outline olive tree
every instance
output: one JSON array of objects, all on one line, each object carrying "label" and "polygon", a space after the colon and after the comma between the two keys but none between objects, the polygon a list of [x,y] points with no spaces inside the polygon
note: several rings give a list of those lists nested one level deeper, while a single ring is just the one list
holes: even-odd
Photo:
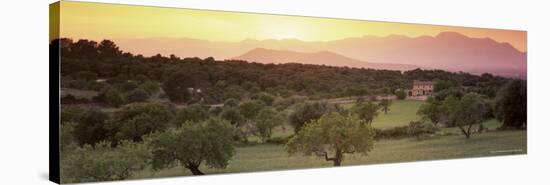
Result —
[{"label": "olive tree", "polygon": [[170,121],[173,116],[171,111],[166,107],[162,105],[150,103],[137,103],[125,105],[121,110],[114,113],[112,119],[110,119],[106,125],[111,138],[115,142],[122,140],[142,141],[142,136],[153,132],[162,131],[170,126]]},{"label": "olive tree", "polygon": [[440,111],[441,103],[434,98],[432,97],[428,97],[428,98],[418,109],[416,114],[421,116],[424,120],[428,120],[437,125],[440,121]]},{"label": "olive tree", "polygon": [[175,125],[180,125],[188,121],[196,122],[204,120],[208,118],[209,116],[209,107],[204,105],[198,104],[193,104],[183,108],[176,112],[175,119],[174,118]]},{"label": "olive tree", "polygon": [[246,125],[245,119],[240,112],[239,109],[232,107],[224,107],[220,114],[219,115],[221,118],[226,120],[230,122],[230,124],[237,128],[237,133],[234,137],[235,140],[239,140],[246,141],[246,136],[247,138],[248,134],[245,129],[246,128],[242,128]]},{"label": "olive tree", "polygon": [[483,108],[481,102],[481,100],[479,96],[475,94],[467,94],[455,105],[457,106],[452,107],[450,111],[450,119],[456,124],[467,139],[471,137],[472,131],[471,127],[475,124],[481,123],[483,120]]},{"label": "olive tree", "polygon": [[334,166],[340,166],[344,158],[344,154],[360,153],[365,155],[373,149],[374,130],[371,126],[364,123],[364,121],[353,115],[343,116],[338,113],[327,113],[317,120],[313,120],[309,122],[295,135],[290,139],[286,146],[286,148],[289,154],[302,153],[305,155],[313,155],[322,156],[327,161],[332,161]]},{"label": "olive tree", "polygon": [[307,103],[298,104],[295,109],[295,111],[290,114],[288,118],[289,123],[293,126],[296,133],[305,125],[305,123],[312,121],[310,120],[315,120],[319,118],[324,114],[332,111],[332,109],[327,102],[314,102],[310,103],[306,102]]},{"label": "olive tree", "polygon": [[527,87],[525,81],[519,80],[514,80],[509,82],[505,85],[499,90],[495,99],[494,108],[494,112],[497,119],[503,122],[502,128],[525,128],[527,124]]},{"label": "olive tree", "polygon": [[176,166],[182,166],[190,171],[194,175],[201,175],[205,174],[198,168],[203,164],[209,167],[216,168],[225,168],[235,152],[232,138],[235,132],[234,128],[228,121],[218,118],[208,118],[210,119],[198,122],[193,122],[189,121],[185,123],[180,127],[176,129],[172,129],[151,136],[151,146],[153,155],[152,166],[154,170],[169,168]]},{"label": "olive tree", "polygon": [[248,136],[253,134],[256,133],[256,129],[255,125],[256,117],[261,109],[265,106],[263,102],[259,101],[255,100],[257,101],[250,101],[240,104],[238,109],[241,115],[243,116],[244,120],[240,126],[239,124],[239,131],[243,140],[243,142],[248,142]]},{"label": "olive tree", "polygon": [[151,152],[144,143],[136,143],[128,141],[123,141],[118,144],[117,147],[111,147],[110,143],[102,141],[93,146],[87,144],[82,147],[77,148],[66,155],[64,155],[61,161],[61,179],[63,183],[98,181],[121,180],[126,179],[135,172],[142,170],[148,165],[152,155]]},{"label": "olive tree", "polygon": [[378,111],[380,108],[380,106],[376,104],[371,101],[366,102],[368,103],[363,103],[357,104],[352,108],[353,112],[361,119],[365,121],[366,124],[371,125],[375,117],[378,116]]},{"label": "olive tree", "polygon": [[284,116],[273,108],[271,107],[266,107],[261,110],[258,114],[256,120],[256,135],[264,142],[271,138],[273,128],[279,125],[281,125],[284,120]]},{"label": "olive tree", "polygon": [[384,111],[384,112],[386,115],[389,110],[390,105],[391,107],[392,101],[390,99],[384,99],[380,100],[379,104],[378,104],[380,108]]},{"label": "olive tree", "polygon": [[182,103],[190,101],[192,97],[192,95],[189,89],[194,88],[195,84],[195,82],[192,76],[191,75],[184,72],[176,72],[167,77],[167,78],[164,82],[162,88],[170,100],[170,101],[178,103]]},{"label": "olive tree", "polygon": [[75,124],[72,130],[73,136],[79,146],[82,146],[86,144],[90,144],[93,145],[97,142],[107,139],[107,132],[105,129],[106,120],[108,119],[108,115],[100,110],[96,108],[92,108],[88,109],[85,109],[76,117]]}]

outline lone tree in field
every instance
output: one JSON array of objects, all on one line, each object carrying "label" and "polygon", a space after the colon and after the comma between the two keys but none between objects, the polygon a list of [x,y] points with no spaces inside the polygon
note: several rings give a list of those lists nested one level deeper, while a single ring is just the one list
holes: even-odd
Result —
[{"label": "lone tree in field", "polygon": [[480,97],[475,94],[466,94],[461,100],[457,102],[456,106],[452,106],[449,111],[450,111],[450,120],[454,122],[460,129],[462,133],[466,136],[467,140],[471,136],[472,132],[472,126],[475,124],[482,123],[483,119],[483,109]]},{"label": "lone tree in field", "polygon": [[371,126],[367,125],[361,120],[355,116],[343,116],[338,113],[327,113],[317,120],[314,120],[308,123],[294,136],[290,139],[286,146],[287,151],[291,154],[302,153],[305,155],[312,155],[323,156],[326,161],[332,161],[335,166],[340,166],[344,158],[344,154],[361,153],[365,155],[373,149],[373,143],[374,131]]},{"label": "lone tree in field", "polygon": [[245,102],[239,105],[238,109],[240,113],[243,117],[244,119],[243,123],[238,126],[241,139],[243,139],[243,142],[247,143],[248,141],[248,136],[252,134],[256,133],[255,128],[255,120],[259,112],[265,105],[261,101],[253,100],[255,101],[251,101]]},{"label": "lone tree in field", "polygon": [[386,115],[389,110],[390,105],[391,107],[392,101],[390,99],[383,99],[379,102],[378,106],[379,105],[384,112]]},{"label": "lone tree in field", "polygon": [[377,115],[378,117],[378,111],[380,108],[380,106],[376,104],[371,101],[368,101],[370,102],[355,105],[353,108],[352,107],[354,113],[358,115],[358,117],[366,122],[366,124],[371,125],[373,120]]},{"label": "lone tree in field", "polygon": [[440,122],[440,118],[441,118],[440,114],[441,106],[442,108],[441,103],[434,98],[432,97],[428,97],[428,98],[419,108],[416,114],[422,116],[423,119],[430,120],[432,123],[437,124]]},{"label": "lone tree in field", "polygon": [[272,107],[266,107],[259,111],[259,112],[256,119],[256,135],[264,142],[271,138],[273,128],[279,125],[281,125],[284,120],[284,116]]},{"label": "lone tree in field", "polygon": [[228,165],[228,161],[232,158],[235,152],[233,141],[233,137],[235,132],[234,128],[228,121],[217,118],[209,118],[208,120],[197,122],[189,122],[185,123],[180,127],[176,129],[170,129],[165,132],[152,136],[151,143],[153,155],[152,166],[154,170],[163,169],[173,167],[178,165],[190,170],[193,175],[201,175],[205,174],[199,168],[201,164],[214,168],[224,168]]},{"label": "lone tree in field", "polygon": [[508,83],[499,90],[495,99],[494,112],[498,120],[502,121],[503,123],[502,127],[507,128],[525,128],[527,124],[527,87],[525,81],[515,80]]}]

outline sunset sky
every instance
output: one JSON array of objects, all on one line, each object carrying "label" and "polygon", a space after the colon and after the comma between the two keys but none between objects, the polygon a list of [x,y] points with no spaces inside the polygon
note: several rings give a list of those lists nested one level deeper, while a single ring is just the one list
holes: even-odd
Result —
[{"label": "sunset sky", "polygon": [[377,36],[385,36],[393,34],[414,37],[425,35],[433,36],[444,31],[455,31],[470,37],[481,38],[489,37],[499,42],[507,42],[519,50],[525,52],[527,43],[527,33],[523,31],[472,28],[411,24],[320,18],[256,14],[182,9],[90,3],[63,1],[61,5],[61,14],[60,19],[61,25],[60,36],[76,39],[84,38],[96,40],[126,38],[188,38],[217,41],[237,42],[246,39],[256,39],[256,40],[293,38],[305,41],[328,41],[352,37],[361,37],[366,35]]}]

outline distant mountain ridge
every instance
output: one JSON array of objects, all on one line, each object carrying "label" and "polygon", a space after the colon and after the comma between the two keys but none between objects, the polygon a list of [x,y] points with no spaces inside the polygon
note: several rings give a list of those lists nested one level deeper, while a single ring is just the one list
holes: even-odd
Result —
[{"label": "distant mountain ridge", "polygon": [[297,63],[332,66],[343,67],[369,68],[376,69],[384,69],[405,71],[414,69],[419,67],[412,65],[395,64],[381,63],[371,63],[357,60],[335,53],[327,51],[311,52],[313,53],[298,52],[283,50],[276,50],[261,48],[256,48],[232,59],[251,61],[250,62],[281,64],[288,63]]},{"label": "distant mountain ridge", "polygon": [[[488,38],[473,38],[454,32],[442,32],[434,36],[409,37],[400,35],[391,35],[383,37],[377,36],[367,36],[320,42],[310,42],[294,39],[272,40],[256,40],[248,39],[238,42],[216,42],[193,39],[121,39],[115,40],[118,45],[125,50],[134,53],[140,53],[147,56],[159,53],[165,55],[174,54],[181,57],[198,57],[203,58],[212,56],[217,59],[229,59],[246,53],[257,48],[263,48],[273,50],[281,50],[304,53],[314,53],[323,51],[336,53],[349,59],[371,63],[389,63],[413,65],[421,68],[434,69],[441,69],[451,71],[462,71],[476,74],[489,73],[504,76],[525,78],[527,71],[527,54],[518,50],[507,43],[500,43]],[[261,62],[271,61],[264,58]]]}]

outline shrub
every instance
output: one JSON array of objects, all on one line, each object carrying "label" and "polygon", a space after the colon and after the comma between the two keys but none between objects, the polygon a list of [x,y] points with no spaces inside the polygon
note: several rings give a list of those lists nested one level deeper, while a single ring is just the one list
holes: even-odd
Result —
[{"label": "shrub", "polygon": [[149,97],[148,93],[144,90],[140,88],[137,88],[131,91],[126,94],[126,99],[128,103],[141,102],[142,102],[146,101]]},{"label": "shrub", "polygon": [[399,90],[395,92],[395,94],[397,98],[397,99],[402,100],[404,100],[406,97],[407,96],[405,91],[403,90]]},{"label": "shrub", "polygon": [[237,99],[233,98],[231,98],[227,99],[224,103],[224,107],[237,107],[239,105],[239,101]]},{"label": "shrub", "polygon": [[415,137],[419,139],[420,138],[428,135],[435,134],[439,129],[432,123],[423,122],[417,121],[411,121],[408,126],[408,131],[409,135]]},{"label": "shrub", "polygon": [[84,145],[83,147],[79,147],[63,158],[61,162],[61,178],[63,183],[78,182],[100,181],[119,180],[127,179],[131,175],[136,172],[142,170],[146,167],[152,155],[146,145],[139,143],[135,143],[127,141],[123,141],[116,147],[111,147],[109,143],[105,142],[101,142],[95,145],[95,147],[88,145]]},{"label": "shrub", "polygon": [[151,81],[147,81],[142,84],[138,87],[146,91],[149,95],[153,95],[154,94],[160,90],[160,85],[158,83]]},{"label": "shrub", "polygon": [[273,137],[268,139],[267,138],[266,143],[275,144],[279,145],[287,143],[289,141],[290,137]]},{"label": "shrub", "polygon": [[374,129],[375,135],[375,139],[394,139],[407,137],[409,136],[408,127],[409,126],[401,126],[399,127],[395,127],[387,129]]},{"label": "shrub", "polygon": [[141,141],[144,135],[164,130],[170,126],[170,121],[173,116],[171,111],[166,107],[162,105],[149,103],[135,103],[133,104],[129,104],[123,107],[112,116],[112,119],[107,122],[106,127],[109,131],[111,139],[116,143],[121,140]]},{"label": "shrub", "polygon": [[73,136],[78,144],[81,146],[87,144],[93,145],[98,142],[107,139],[107,132],[104,125],[105,125],[107,118],[108,120],[108,115],[98,109],[93,108],[91,109],[86,109],[79,115],[77,117],[75,121],[76,123],[73,130]]},{"label": "shrub", "polygon": [[199,121],[206,120],[209,116],[209,111],[208,106],[203,105],[199,104],[193,104],[188,106],[177,111],[175,118],[173,121],[175,122],[175,125],[180,125],[188,121],[198,122]]}]

